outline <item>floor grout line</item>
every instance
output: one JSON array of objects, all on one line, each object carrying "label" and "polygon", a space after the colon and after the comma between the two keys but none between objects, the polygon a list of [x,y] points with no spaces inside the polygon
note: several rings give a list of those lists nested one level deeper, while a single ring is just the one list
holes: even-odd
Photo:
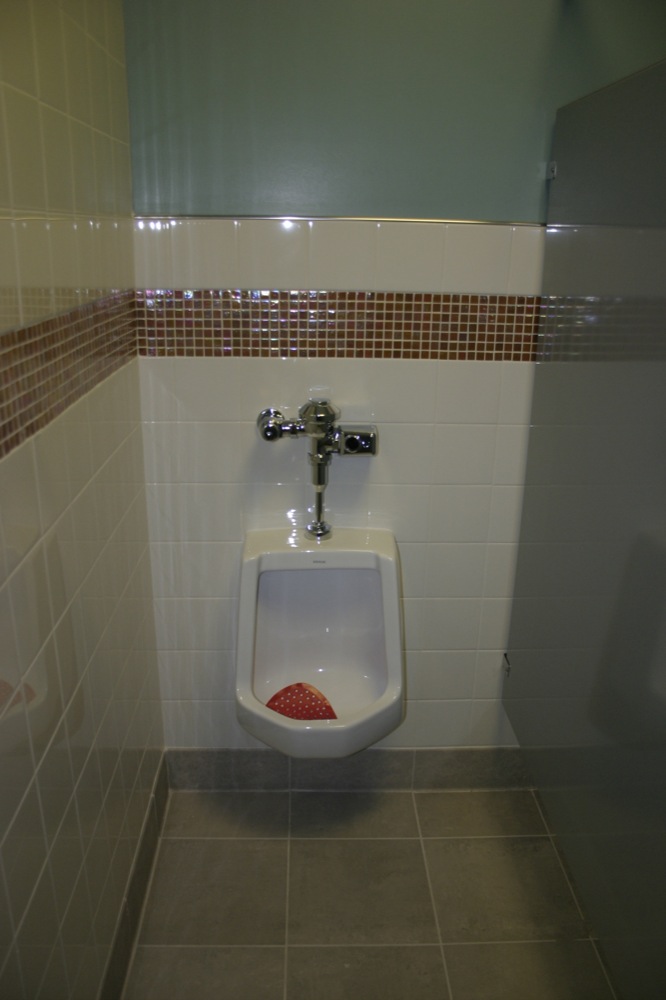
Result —
[{"label": "floor grout line", "polygon": [[449,1000],[453,1000],[453,993],[446,960],[435,898],[425,849],[424,838],[422,837],[421,824],[414,794],[412,792],[412,803],[418,831],[422,857],[434,920],[439,943],[439,947],[443,970],[447,988]]},{"label": "floor grout line", "polygon": [[515,834],[456,834],[441,836],[430,835],[400,836],[389,835],[383,836],[369,836],[291,835],[261,836],[253,834],[238,836],[229,835],[225,836],[199,836],[192,834],[178,836],[172,835],[167,835],[160,839],[167,841],[188,841],[192,840],[201,841],[264,841],[269,842],[285,840],[300,841],[438,841],[471,840],[475,841],[494,840],[503,840],[540,839],[552,841],[552,836],[541,833],[533,833]]},{"label": "floor grout line", "polygon": [[[141,934],[150,900],[151,892],[163,844],[163,838],[160,831],[158,834],[149,877],[146,885],[139,916],[135,930],[134,938],[132,942],[130,955],[120,995],[120,1000],[125,996],[138,949],[140,945]],[[165,825],[171,804],[171,794],[169,790],[162,822],[162,829]]]},{"label": "floor grout line", "polygon": [[288,834],[287,841],[286,876],[285,911],[285,936],[284,953],[283,976],[283,1000],[287,1000],[288,988],[289,932],[290,900],[291,849],[291,823],[292,819],[291,798],[291,794],[289,794],[287,820],[287,830]]},{"label": "floor grout line", "polygon": [[[448,966],[446,949],[461,949],[475,947],[507,947],[523,945],[555,945],[562,939],[549,937],[518,939],[448,941],[443,939],[436,902],[436,896],[428,862],[427,845],[439,841],[464,841],[549,840],[556,854],[558,862],[582,922],[583,934],[565,939],[593,945],[597,961],[609,986],[609,997],[616,998],[602,959],[590,932],[575,891],[538,798],[533,795],[543,828],[539,833],[499,834],[460,834],[441,836],[424,836],[419,801],[421,791],[413,790],[409,793],[411,809],[416,823],[416,836],[293,836],[294,823],[298,824],[298,813],[290,792],[286,813],[286,835],[275,836],[237,835],[222,836],[170,835],[160,834],[150,877],[124,986],[123,997],[130,979],[137,951],[140,947],[155,954],[160,949],[190,951],[194,952],[214,949],[240,951],[252,950],[276,953],[278,948],[283,950],[283,968],[282,1000],[288,1000],[288,979],[291,951],[293,962],[298,963],[297,951],[318,949],[342,952],[348,950],[417,949],[438,949],[446,984],[448,1000],[454,1000],[454,993]],[[290,943],[289,928],[291,900],[290,891],[292,841],[308,843],[343,842],[419,842],[437,939],[425,941],[374,943]],[[284,944],[185,944],[161,943],[142,944],[140,938],[146,909],[153,885],[158,859],[169,840],[174,843],[189,841],[218,841],[222,844],[230,842],[241,845],[252,841],[265,844],[286,841],[286,858],[284,910]],[[165,812],[163,828],[167,825],[172,809],[171,794]],[[388,816],[397,815],[406,820],[401,808],[394,814],[388,811]],[[243,960],[251,963],[260,961],[258,954],[254,960],[249,956]],[[437,964],[434,952],[430,952],[429,962]],[[280,961],[276,954],[266,962]],[[156,955],[154,961],[160,963],[166,960]],[[307,790],[296,790],[299,795],[308,794]],[[365,790],[352,790],[353,793],[366,794]],[[220,811],[220,820],[230,813]],[[385,790],[377,789],[374,794],[383,794]],[[463,960],[468,963],[476,960],[470,958]],[[275,790],[267,790],[267,794],[275,794]],[[191,822],[196,823],[196,811]],[[463,961],[461,952],[458,952],[459,960]],[[257,794],[257,790],[243,790]],[[377,956],[374,961],[384,961]],[[283,857],[283,848],[278,851]],[[312,790],[317,794],[322,790]],[[329,794],[337,794],[338,789]],[[410,848],[410,856],[415,848]]]}]

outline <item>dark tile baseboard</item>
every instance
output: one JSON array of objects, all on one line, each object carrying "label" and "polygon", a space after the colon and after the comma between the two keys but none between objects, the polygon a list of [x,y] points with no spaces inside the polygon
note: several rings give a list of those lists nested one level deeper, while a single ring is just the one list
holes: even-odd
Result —
[{"label": "dark tile baseboard", "polygon": [[291,759],[273,750],[240,750],[172,749],[166,751],[169,786],[176,790],[290,790],[358,790],[503,789],[532,787],[532,783],[518,748],[413,749],[369,749],[348,758],[332,759]]}]

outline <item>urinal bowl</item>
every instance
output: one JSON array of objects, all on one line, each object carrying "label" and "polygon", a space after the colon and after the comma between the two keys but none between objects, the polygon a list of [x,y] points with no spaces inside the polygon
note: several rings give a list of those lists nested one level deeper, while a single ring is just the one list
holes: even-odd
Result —
[{"label": "urinal bowl", "polygon": [[[286,531],[255,531],[247,533],[241,571],[236,668],[236,710],[241,725],[262,742],[293,757],[340,757],[350,755],[378,741],[398,726],[404,717],[404,672],[399,558],[393,534],[385,530],[337,529],[331,538],[321,543]],[[307,720],[291,719],[269,708],[266,703],[281,689],[300,681],[315,686],[329,701],[337,718]]]}]

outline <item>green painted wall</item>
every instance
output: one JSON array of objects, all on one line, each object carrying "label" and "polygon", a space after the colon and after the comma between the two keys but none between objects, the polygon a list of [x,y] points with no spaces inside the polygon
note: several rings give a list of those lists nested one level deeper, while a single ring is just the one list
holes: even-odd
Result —
[{"label": "green painted wall", "polygon": [[125,0],[135,213],[169,215],[313,215],[542,221],[545,215],[545,166],[557,107],[666,56],[666,0]]}]

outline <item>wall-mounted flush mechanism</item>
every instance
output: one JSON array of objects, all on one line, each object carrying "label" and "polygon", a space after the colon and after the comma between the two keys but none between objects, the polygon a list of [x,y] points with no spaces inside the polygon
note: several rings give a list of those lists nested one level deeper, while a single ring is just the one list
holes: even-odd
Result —
[{"label": "wall-mounted flush mechanism", "polygon": [[273,441],[285,436],[308,436],[311,440],[309,459],[312,469],[312,480],[315,490],[315,520],[307,526],[308,534],[318,539],[330,537],[331,527],[323,518],[323,502],[325,489],[328,481],[328,470],[333,454],[348,456],[377,454],[378,432],[375,425],[339,426],[335,423],[341,412],[326,399],[311,399],[299,409],[298,420],[289,422],[278,409],[268,408],[261,411],[257,419],[258,430],[264,440]]}]

